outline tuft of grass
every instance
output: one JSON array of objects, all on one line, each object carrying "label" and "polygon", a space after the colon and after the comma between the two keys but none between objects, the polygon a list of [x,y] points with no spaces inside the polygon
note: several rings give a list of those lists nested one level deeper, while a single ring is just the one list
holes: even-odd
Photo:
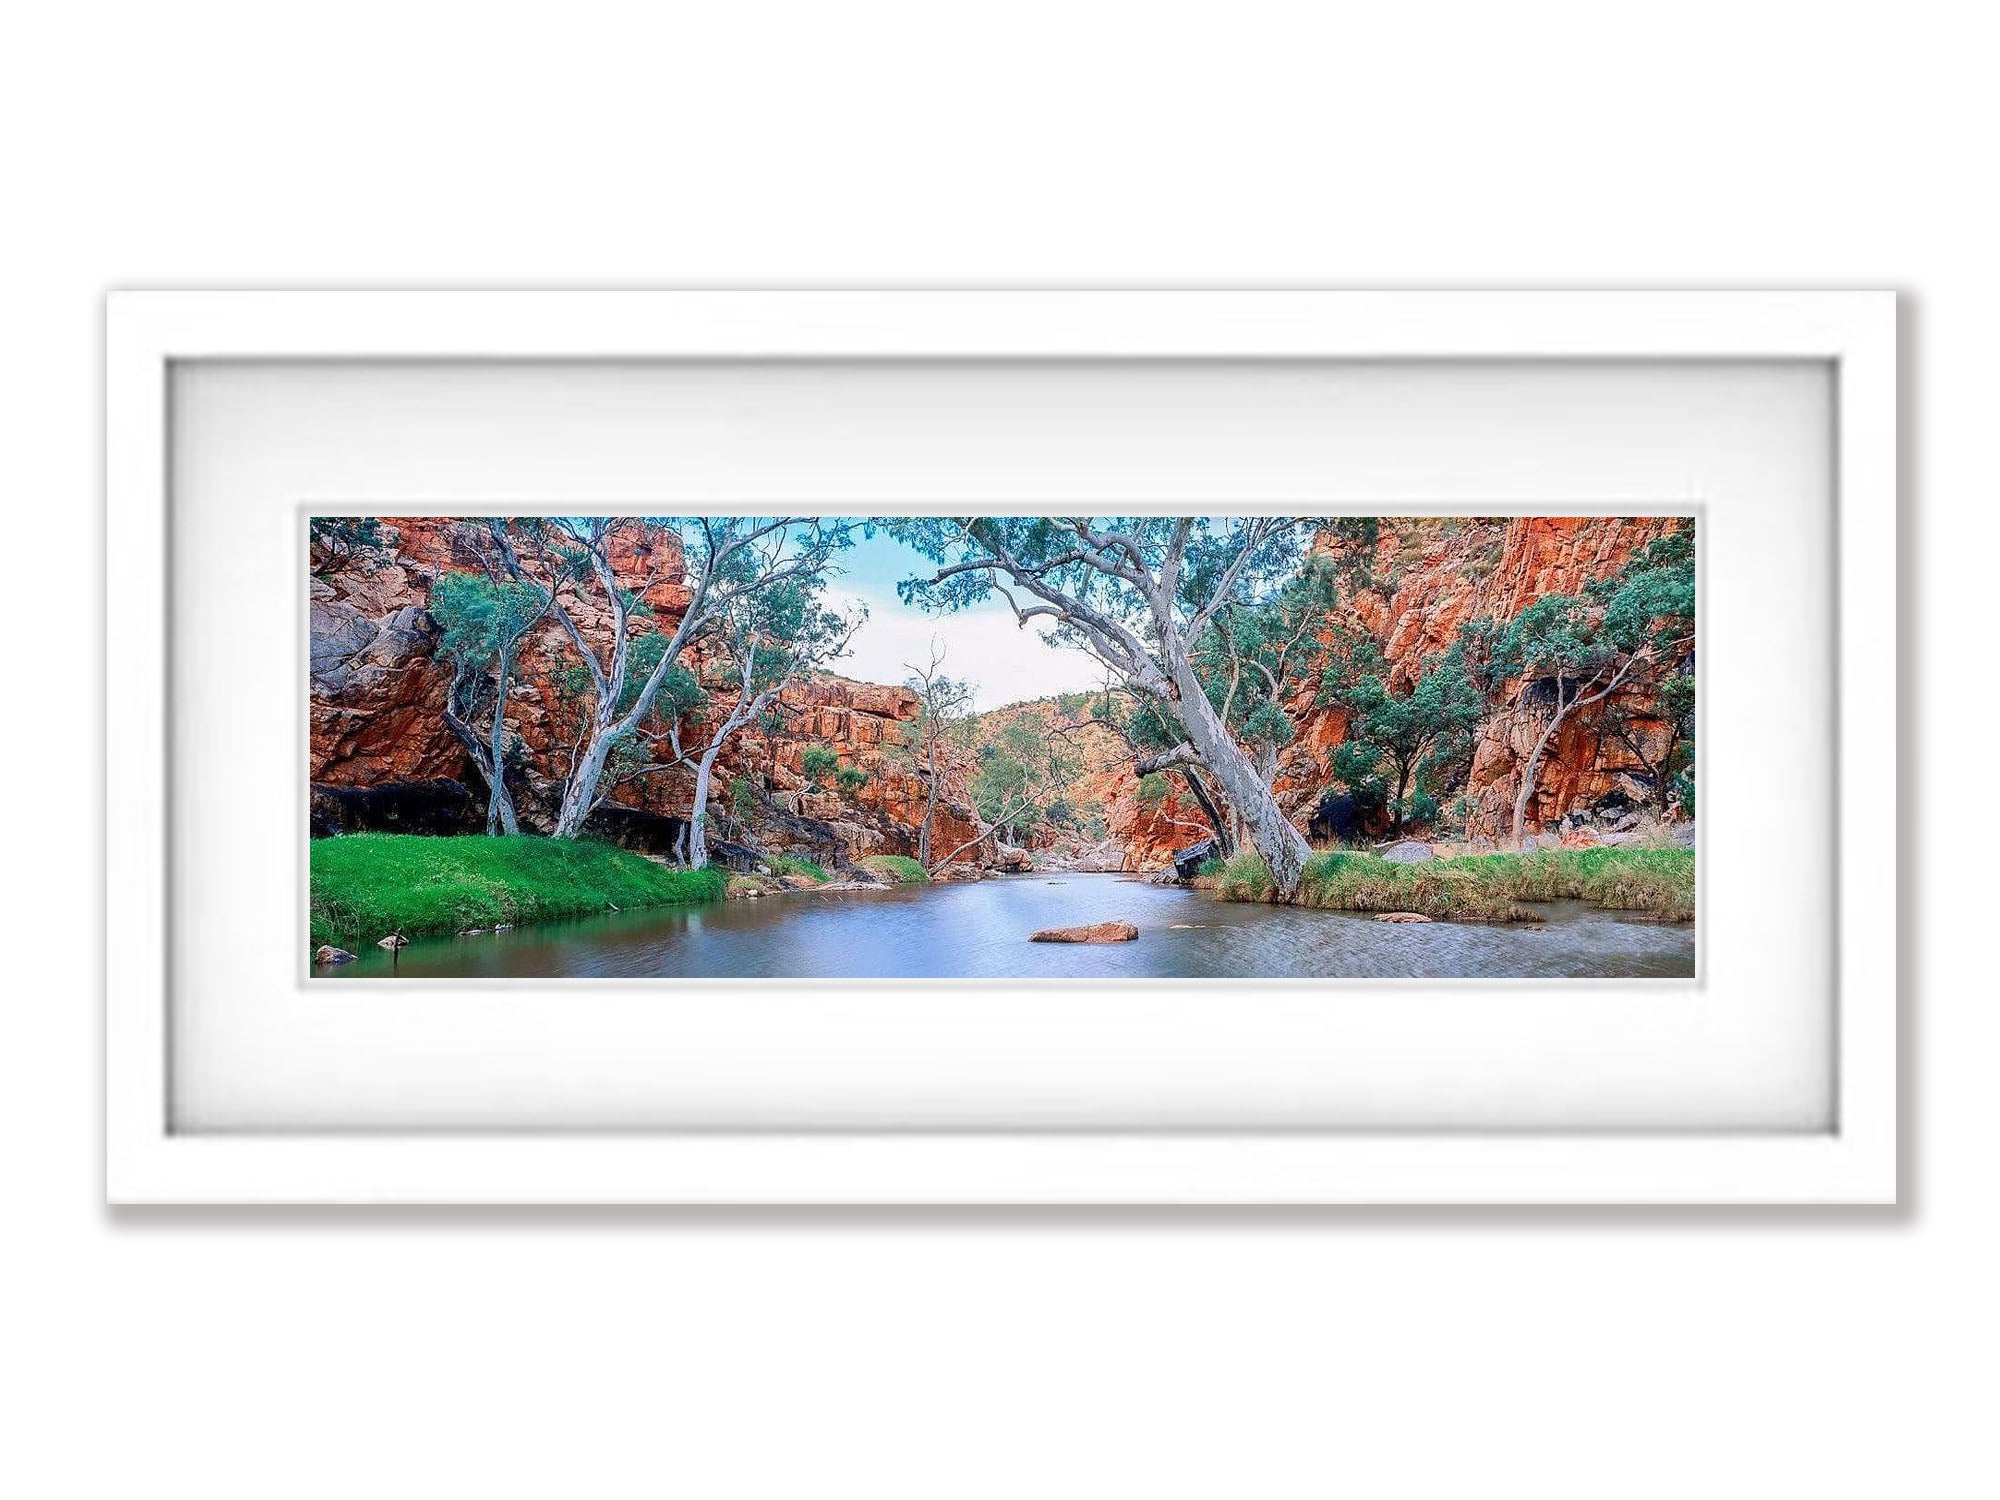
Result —
[{"label": "tuft of grass", "polygon": [[310,842],[310,941],[354,948],[398,931],[408,937],[596,914],[613,904],[623,909],[722,899],[725,879],[719,869],[676,870],[603,842],[536,837],[428,836],[369,833]]},{"label": "tuft of grass", "polygon": [[1274,899],[1275,887],[1264,860],[1253,851],[1242,851],[1223,862],[1213,877],[1215,891],[1225,900],[1259,902]]},{"label": "tuft of grass", "polygon": [[[1374,913],[1406,910],[1445,920],[1536,920],[1536,913],[1521,904],[1578,898],[1606,909],[1640,913],[1661,921],[1691,921],[1695,910],[1695,851],[1627,846],[1472,855],[1412,864],[1394,864],[1368,852],[1338,851],[1317,854],[1305,866],[1296,903],[1313,908]],[[1247,852],[1230,860],[1214,883],[1218,896],[1224,900],[1267,901],[1275,899],[1275,888],[1262,858]]]},{"label": "tuft of grass", "polygon": [[776,875],[804,875],[818,882],[826,882],[830,877],[824,868],[812,860],[798,856],[770,856],[766,862]]},{"label": "tuft of grass", "polygon": [[929,877],[923,866],[915,859],[898,855],[870,855],[857,861],[858,865],[865,869],[893,877],[898,883],[917,884],[928,884]]}]

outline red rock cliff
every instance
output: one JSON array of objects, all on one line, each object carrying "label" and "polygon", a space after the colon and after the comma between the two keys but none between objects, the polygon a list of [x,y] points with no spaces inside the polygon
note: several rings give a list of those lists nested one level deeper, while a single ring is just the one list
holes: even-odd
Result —
[{"label": "red rock cliff", "polygon": [[[315,783],[336,787],[368,787],[445,778],[463,782],[483,800],[484,786],[443,720],[449,675],[433,656],[438,632],[426,609],[431,585],[446,571],[479,571],[484,565],[477,535],[463,523],[432,518],[386,518],[376,546],[315,545],[311,561],[310,775]],[[782,694],[776,733],[747,731],[733,739],[718,764],[711,809],[715,837],[731,837],[734,781],[749,781],[757,792],[747,831],[765,845],[845,858],[873,852],[913,853],[929,790],[906,741],[905,726],[917,715],[917,699],[905,688],[854,682],[829,674],[792,684]],[[565,682],[581,667],[561,628],[551,621],[524,645],[506,709],[507,725],[526,749],[517,787],[524,822],[548,827],[585,710]],[[613,556],[614,572],[629,586],[663,574],[646,593],[661,628],[673,628],[690,600],[678,564],[679,541],[666,531],[627,537]],[[611,794],[614,804],[668,818],[686,818],[693,790],[693,772],[675,770],[630,781]],[[947,851],[977,833],[963,801],[964,768],[955,768],[942,792],[932,831],[935,846]],[[869,777],[850,795],[814,789],[802,773],[804,753],[817,745]],[[587,639],[606,640],[610,620],[586,598],[570,606]],[[978,862],[994,855],[989,839],[964,857]],[[707,678],[715,665],[697,657],[694,669]]]}]

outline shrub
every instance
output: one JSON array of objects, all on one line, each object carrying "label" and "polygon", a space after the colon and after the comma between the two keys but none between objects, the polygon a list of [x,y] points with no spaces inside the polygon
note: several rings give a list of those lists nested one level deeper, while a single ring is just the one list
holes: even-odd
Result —
[{"label": "shrub", "polygon": [[1168,791],[1167,779],[1164,774],[1155,772],[1140,777],[1135,796],[1141,805],[1156,805],[1166,798]]},{"label": "shrub", "polygon": [[1428,827],[1436,822],[1440,809],[1437,799],[1428,793],[1420,790],[1411,794],[1404,800],[1403,815],[1405,823]]},{"label": "shrub", "polygon": [[855,767],[844,767],[836,773],[835,780],[841,791],[851,795],[867,784],[869,777],[867,772]]},{"label": "shrub", "polygon": [[820,746],[810,746],[803,751],[801,759],[801,771],[806,778],[816,784],[822,783],[838,769],[839,759],[835,752]]}]

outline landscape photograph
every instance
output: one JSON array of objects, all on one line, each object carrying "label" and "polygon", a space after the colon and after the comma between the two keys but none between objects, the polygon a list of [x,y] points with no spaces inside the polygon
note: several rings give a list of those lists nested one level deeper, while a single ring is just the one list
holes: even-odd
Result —
[{"label": "landscape photograph", "polygon": [[301,947],[311,979],[1001,980],[1684,979],[1696,975],[1696,526],[1692,516],[1279,516],[1217,509],[1202,515],[316,515],[307,520],[309,896]]}]

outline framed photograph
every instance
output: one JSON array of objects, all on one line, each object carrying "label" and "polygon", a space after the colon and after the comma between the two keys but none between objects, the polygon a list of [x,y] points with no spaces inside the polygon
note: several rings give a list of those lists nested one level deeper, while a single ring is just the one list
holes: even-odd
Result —
[{"label": "framed photograph", "polygon": [[114,294],[108,310],[110,854],[106,1189],[114,1202],[1287,1204],[1388,1203],[1893,1203],[1896,1168],[1894,744],[1864,730],[1894,698],[1895,302],[1889,293],[751,292]]}]

